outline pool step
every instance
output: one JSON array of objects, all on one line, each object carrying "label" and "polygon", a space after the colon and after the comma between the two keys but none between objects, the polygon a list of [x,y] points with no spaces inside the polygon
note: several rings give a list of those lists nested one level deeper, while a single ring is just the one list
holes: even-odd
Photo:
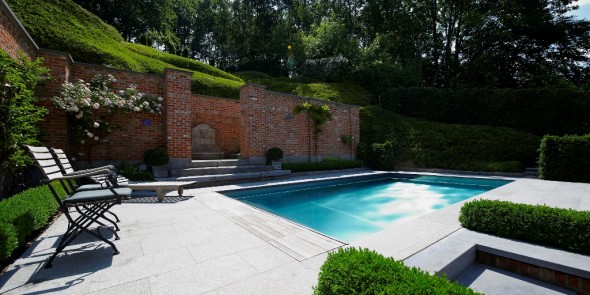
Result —
[{"label": "pool step", "polygon": [[216,167],[240,166],[248,165],[247,164],[247,160],[233,159],[220,159],[216,160],[192,160],[190,164],[190,168],[195,168]]},{"label": "pool step", "polygon": [[288,177],[291,173],[289,170],[272,170],[268,171],[226,174],[207,175],[185,176],[170,178],[155,179],[158,181],[194,181],[197,183],[187,188],[196,187],[201,187],[223,185],[251,181],[270,180],[284,178]]},{"label": "pool step", "polygon": [[179,177],[192,176],[217,175],[224,174],[236,174],[247,173],[264,172],[273,170],[272,166],[222,166],[218,167],[208,167],[192,168],[184,169],[179,171]]}]

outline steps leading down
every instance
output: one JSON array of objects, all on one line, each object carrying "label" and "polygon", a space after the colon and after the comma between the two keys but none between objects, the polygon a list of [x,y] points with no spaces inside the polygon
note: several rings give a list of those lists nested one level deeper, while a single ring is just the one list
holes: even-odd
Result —
[{"label": "steps leading down", "polygon": [[273,170],[272,166],[254,166],[248,165],[247,161],[236,159],[224,159],[220,160],[193,160],[189,168],[177,170],[171,170],[171,178],[161,179],[156,180],[196,181],[198,183],[193,187],[200,187],[222,185],[250,181],[269,180],[286,177],[290,174],[290,170]]}]

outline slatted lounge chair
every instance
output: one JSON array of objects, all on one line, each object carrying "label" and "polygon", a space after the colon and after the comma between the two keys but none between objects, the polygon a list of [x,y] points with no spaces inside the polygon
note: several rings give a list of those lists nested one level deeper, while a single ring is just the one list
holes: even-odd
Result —
[{"label": "slatted lounge chair", "polygon": [[[57,161],[58,166],[59,166],[64,174],[74,175],[82,173],[91,173],[95,172],[99,170],[106,170],[110,172],[106,174],[92,175],[94,176],[88,177],[93,181],[99,184],[105,184],[106,175],[110,174],[117,171],[113,165],[109,165],[100,167],[81,170],[74,170],[72,165],[64,151],[60,149],[51,148],[50,150],[53,155]],[[103,187],[99,185],[89,185],[79,186],[78,184],[77,190],[85,190],[101,188]],[[128,179],[119,175],[117,181],[119,186],[127,186]]]},{"label": "slatted lounge chair", "polygon": [[[68,194],[65,199],[62,200],[55,190],[52,185],[48,185],[50,190],[58,204],[60,209],[68,220],[68,226],[66,231],[60,240],[55,252],[48,261],[45,268],[50,268],[54,259],[77,237],[84,232],[88,233],[111,246],[115,255],[120,253],[114,243],[105,238],[99,231],[100,226],[106,227],[107,226],[98,219],[105,219],[116,225],[114,222],[104,216],[114,205],[121,204],[122,197],[130,197],[132,189],[116,187],[116,176],[109,177],[112,181],[108,187],[102,189],[81,191]],[[49,184],[54,181],[59,181],[62,186],[66,187],[65,182],[82,177],[87,177],[101,173],[104,174],[106,170],[99,170],[89,173],[79,173],[74,175],[62,173],[51,153],[46,147],[40,147],[26,146],[30,153],[33,157],[45,177],[44,183]],[[97,224],[96,232],[89,228]],[[120,239],[117,233],[113,231],[116,240]]]},{"label": "slatted lounge chair", "polygon": [[[64,188],[68,194],[75,192],[90,190],[103,189],[109,186],[110,182],[106,181],[107,176],[113,174],[116,170],[113,165],[109,165],[96,168],[87,169],[75,171],[72,166],[67,156],[64,151],[60,149],[50,148],[50,150],[56,160],[57,164],[64,175],[68,175],[91,174],[88,178],[97,183],[98,184],[90,184],[80,185],[79,180],[73,180],[67,183],[71,186],[68,188]],[[125,177],[117,176],[117,185],[120,187],[127,187],[128,181]],[[119,216],[109,210],[108,213],[114,217],[116,222],[120,222]],[[117,224],[113,222],[116,231],[120,230]],[[99,174],[92,174],[97,172]],[[109,218],[107,220],[112,222]]]}]

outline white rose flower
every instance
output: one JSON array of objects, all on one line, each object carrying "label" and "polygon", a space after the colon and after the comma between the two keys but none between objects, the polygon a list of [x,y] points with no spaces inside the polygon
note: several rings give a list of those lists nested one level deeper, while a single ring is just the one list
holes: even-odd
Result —
[{"label": "white rose flower", "polygon": [[91,138],[94,136],[92,133],[88,132],[87,135],[90,139]]},{"label": "white rose flower", "polygon": [[161,101],[159,102],[163,101],[164,98],[160,96],[159,98],[158,96],[158,101]]},{"label": "white rose flower", "polygon": [[98,136],[94,136],[94,140],[96,141],[100,138]]},{"label": "white rose flower", "polygon": [[85,142],[86,141],[82,140],[81,139],[80,144],[84,144]]},{"label": "white rose flower", "polygon": [[137,107],[135,107],[132,109],[136,112],[140,111],[140,108],[136,106]]},{"label": "white rose flower", "polygon": [[93,126],[95,127],[93,128],[99,128],[100,126],[101,125],[97,122],[94,122]]},{"label": "white rose flower", "polygon": [[99,103],[95,103],[93,106],[94,109],[99,109],[100,108],[100,104]]}]

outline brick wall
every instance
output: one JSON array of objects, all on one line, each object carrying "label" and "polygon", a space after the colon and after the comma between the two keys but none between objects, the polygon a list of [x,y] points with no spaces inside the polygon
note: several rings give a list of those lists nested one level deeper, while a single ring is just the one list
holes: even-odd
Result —
[{"label": "brick wall", "polygon": [[215,129],[216,143],[226,155],[239,152],[240,150],[240,108],[238,100],[232,99],[213,97],[198,95],[193,95],[192,100],[192,127],[202,124],[206,124]]},{"label": "brick wall", "polygon": [[[309,98],[305,98],[266,90],[264,85],[246,84],[240,89],[240,101],[241,117],[240,122],[242,135],[240,141],[241,157],[248,158],[256,162],[264,161],[264,156],[267,149],[275,146],[281,148],[284,153],[284,160],[288,162],[292,161],[319,160],[324,157],[331,156],[346,158],[354,158],[356,153],[355,149],[360,136],[359,117],[359,107]],[[295,106],[306,101],[317,105],[328,105],[332,113],[332,120],[327,121],[322,127],[323,131],[319,136],[316,155],[310,121],[308,115],[304,112],[297,114],[292,113]],[[339,140],[342,135],[353,136],[353,145],[345,145]]]},{"label": "brick wall", "polygon": [[[164,96],[164,78],[160,75],[155,75],[115,69],[83,63],[74,63],[69,54],[48,50],[40,49],[38,55],[44,58],[44,65],[51,70],[52,79],[43,83],[41,94],[41,104],[49,109],[49,114],[41,127],[44,132],[43,141],[46,146],[62,148],[70,154],[82,160],[87,160],[87,148],[67,140],[67,119],[65,113],[54,106],[50,99],[58,95],[63,82],[74,82],[80,79],[88,81],[97,74],[112,74],[118,81],[113,85],[113,89],[123,89],[131,84],[135,84],[140,92],[158,96]],[[92,160],[142,160],[144,150],[159,146],[166,146],[165,135],[164,115],[141,113],[119,113],[112,122],[120,127],[99,144],[93,147],[92,154]]]},{"label": "brick wall", "polygon": [[0,3],[0,48],[4,51],[11,57],[15,59],[19,56],[19,53],[23,53],[30,58],[34,58],[38,47],[12,12],[3,0]]},{"label": "brick wall", "polygon": [[[242,158],[248,158],[253,162],[263,163],[266,149],[276,146],[283,149],[286,161],[304,161],[308,159],[316,160],[326,156],[354,158],[356,145],[359,139],[359,107],[300,97],[269,91],[262,85],[248,84],[242,88],[239,101],[191,94],[191,72],[167,69],[162,76],[121,70],[94,65],[74,62],[69,54],[45,49],[39,49],[4,1],[0,1],[0,48],[16,59],[20,51],[31,57],[43,57],[45,66],[50,68],[52,79],[43,81],[39,87],[40,105],[47,107],[49,113],[41,127],[44,133],[43,141],[45,145],[64,149],[70,154],[87,156],[87,150],[76,143],[68,142],[67,119],[66,114],[54,107],[51,98],[58,95],[63,82],[74,82],[80,79],[87,81],[97,74],[113,74],[117,80],[113,88],[117,90],[134,83],[140,92],[164,97],[164,115],[141,113],[118,113],[113,122],[121,127],[93,149],[92,160],[141,160],[144,150],[158,146],[165,146],[172,159],[180,159],[186,163],[191,157],[191,128],[204,123],[216,130],[216,143],[225,154],[240,152]],[[310,123],[306,113],[293,114],[294,107],[304,101],[329,105],[334,118],[323,125],[324,132],[319,135],[316,155]],[[353,136],[353,144],[349,146],[339,142],[342,135]]]}]

